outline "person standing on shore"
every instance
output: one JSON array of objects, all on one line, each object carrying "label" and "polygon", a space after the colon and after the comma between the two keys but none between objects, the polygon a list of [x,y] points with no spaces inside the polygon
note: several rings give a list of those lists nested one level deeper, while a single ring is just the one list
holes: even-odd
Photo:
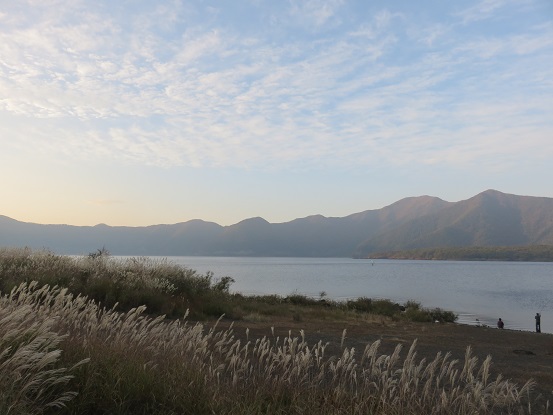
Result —
[{"label": "person standing on shore", "polygon": [[497,323],[497,327],[500,329],[503,329],[504,327],[504,323],[501,318],[499,318]]},{"label": "person standing on shore", "polygon": [[540,313],[536,313],[535,319],[536,327],[536,331],[537,333],[541,333],[541,317]]}]

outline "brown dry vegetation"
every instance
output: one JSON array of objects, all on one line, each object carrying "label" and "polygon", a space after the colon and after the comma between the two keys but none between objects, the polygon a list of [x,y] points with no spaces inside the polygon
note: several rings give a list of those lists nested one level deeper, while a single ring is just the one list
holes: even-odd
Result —
[{"label": "brown dry vegetation", "polygon": [[[426,312],[412,303],[401,316],[393,303],[363,299],[353,303],[353,307],[336,307],[326,301],[293,296],[288,300],[266,297],[263,304],[228,294],[228,280],[211,285],[211,278],[167,264],[132,260],[128,264],[112,263],[104,257],[75,259],[25,251],[0,251],[0,281],[3,291],[0,297],[0,414],[126,414],[161,415],[188,414],[300,414],[304,415],[369,414],[465,414],[544,413],[552,397],[553,335],[434,323],[416,323],[406,320],[410,316],[421,322]],[[144,306],[130,308],[134,301],[148,299],[152,305],[165,303],[153,299],[180,298],[176,295],[186,295],[190,304],[207,303],[219,310],[220,300],[237,307],[240,320],[192,322],[186,319],[146,315]],[[82,288],[103,293],[95,302],[81,293]],[[105,299],[130,301],[123,310]],[[66,286],[53,288],[51,282]],[[376,308],[385,314],[372,314]]]},{"label": "brown dry vegetation", "polygon": [[[397,330],[411,326],[390,327],[387,320],[381,318],[376,322],[363,319],[330,323],[312,322],[313,335],[282,326],[262,329],[260,323],[251,323],[245,326],[191,324],[183,320],[165,321],[163,317],[153,318],[143,315],[144,307],[122,313],[102,308],[82,297],[75,297],[63,290],[32,284],[23,284],[6,296],[0,297],[0,378],[20,383],[20,387],[0,396],[0,401],[7,414],[61,413],[82,414],[284,414],[448,414],[543,413],[546,407],[545,400],[529,393],[532,382],[519,384],[491,371],[491,356],[480,360],[469,346],[459,358],[454,354],[429,352],[427,343],[420,352],[415,341],[405,344],[417,331]],[[382,329],[372,342],[364,335],[369,324]],[[337,323],[348,324],[351,332],[362,332],[363,336],[347,338],[347,329],[339,333]],[[384,334],[388,325],[390,339]]]},{"label": "brown dry vegetation", "polygon": [[471,347],[473,354],[482,362],[489,354],[492,358],[492,372],[521,385],[532,378],[536,383],[533,390],[537,404],[544,405],[548,401],[553,403],[553,334],[530,332],[471,326],[451,323],[439,324],[397,321],[381,316],[365,316],[357,318],[345,318],[341,320],[324,320],[305,314],[299,322],[292,319],[273,319],[260,321],[220,322],[221,328],[233,324],[237,335],[244,335],[247,327],[250,337],[268,335],[272,326],[276,335],[298,334],[300,330],[304,330],[308,341],[313,342],[321,340],[328,343],[327,353],[338,354],[343,347],[354,348],[362,352],[366,344],[381,340],[380,350],[385,353],[391,353],[397,344],[402,344],[406,350],[416,339],[418,358],[433,359],[438,352],[451,352],[452,358],[463,360],[467,346]]}]

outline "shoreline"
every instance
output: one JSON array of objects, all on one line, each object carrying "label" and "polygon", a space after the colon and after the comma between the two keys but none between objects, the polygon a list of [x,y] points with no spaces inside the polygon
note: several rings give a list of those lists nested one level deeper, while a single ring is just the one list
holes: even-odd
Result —
[{"label": "shoreline", "polygon": [[[487,324],[480,322],[465,322],[457,321],[453,324],[482,328],[491,329],[496,329],[500,330],[496,327],[495,321],[493,324]],[[534,329],[527,329],[516,327],[505,327],[501,330],[507,330],[511,331],[529,333],[544,334],[548,334],[553,335],[553,332],[547,331],[542,330],[541,333],[537,333]]]}]

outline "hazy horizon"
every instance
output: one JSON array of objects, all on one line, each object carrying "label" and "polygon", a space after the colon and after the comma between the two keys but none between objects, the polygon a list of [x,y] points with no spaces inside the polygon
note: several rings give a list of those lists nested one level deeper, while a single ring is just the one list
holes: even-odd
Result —
[{"label": "hazy horizon", "polygon": [[[223,224],[201,218],[192,218],[184,221],[168,223],[170,222],[161,222],[142,225],[126,225],[114,224],[98,223],[90,225],[77,225],[69,223],[41,223],[21,220],[15,217],[10,217],[7,215],[3,215],[0,211],[0,216],[6,216],[17,221],[27,223],[34,223],[40,225],[58,225],[81,226],[87,226],[92,227],[101,225],[105,225],[113,227],[143,227],[161,225],[173,225],[179,223],[183,223],[196,220],[213,223],[223,226],[231,226],[246,220],[258,218],[264,219],[273,224],[278,223],[285,223],[290,222],[296,219],[301,219],[314,216],[322,216],[328,218],[339,216],[326,216],[319,213],[312,213],[302,217],[291,218],[281,222],[272,222],[258,215],[239,219],[237,222],[227,224]],[[360,211],[352,212],[347,213],[340,217],[346,217],[350,215],[372,210],[380,210],[406,199],[410,199],[422,197],[434,197],[450,203],[454,203],[463,201],[467,199],[451,201],[453,200],[446,200],[437,196],[431,195],[421,195],[417,196],[407,196],[384,206],[370,209],[364,209]],[[469,199],[482,193],[490,191],[494,192],[505,193],[494,189],[487,189],[469,197]],[[517,196],[529,196],[531,195],[514,195]],[[530,196],[532,197],[540,197],[542,196]]]},{"label": "hazy horizon", "polygon": [[553,197],[553,144],[553,4],[547,0],[472,0],[464,2],[412,1],[316,0],[273,2],[260,0],[135,2],[24,0],[0,5],[0,173],[3,177],[0,214],[24,222],[47,224],[138,226],[178,223],[198,219],[226,226],[257,216],[276,224],[312,215],[340,217],[367,210],[379,209],[407,197],[426,195],[457,203],[488,189],[519,195]]}]

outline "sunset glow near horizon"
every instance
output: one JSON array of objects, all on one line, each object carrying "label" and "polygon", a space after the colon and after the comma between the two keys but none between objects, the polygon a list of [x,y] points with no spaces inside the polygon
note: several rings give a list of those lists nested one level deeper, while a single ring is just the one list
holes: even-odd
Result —
[{"label": "sunset glow near horizon", "polygon": [[273,223],[310,215],[339,216],[382,207],[408,196],[430,195],[455,202],[489,189],[521,195],[553,197],[553,3],[548,0],[421,1],[267,0],[205,1],[98,1],[24,0],[12,2],[0,1],[0,172],[2,178],[0,214],[25,222],[139,226],[202,219],[226,226],[257,215]]}]

